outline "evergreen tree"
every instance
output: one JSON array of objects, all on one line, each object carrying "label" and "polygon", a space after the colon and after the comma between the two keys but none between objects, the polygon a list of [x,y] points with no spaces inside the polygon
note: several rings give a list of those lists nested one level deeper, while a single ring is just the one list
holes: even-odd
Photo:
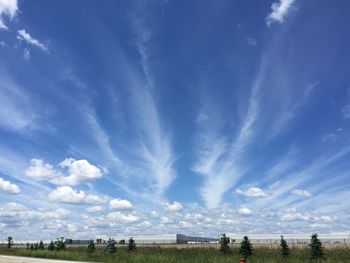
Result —
[{"label": "evergreen tree", "polygon": [[57,238],[57,239],[54,243],[54,247],[57,251],[64,250],[65,248],[65,244],[63,240],[65,239],[62,237],[61,238]]},{"label": "evergreen tree", "polygon": [[55,249],[55,245],[53,241],[51,241],[48,246],[48,250],[51,251],[53,251]]},{"label": "evergreen tree", "polygon": [[43,250],[44,250],[45,247],[43,242],[41,239],[38,246],[38,249]]},{"label": "evergreen tree", "polygon": [[128,251],[132,251],[136,250],[136,244],[133,238],[131,237],[128,242]]},{"label": "evergreen tree", "polygon": [[7,239],[8,243],[7,244],[7,248],[10,249],[12,247],[13,241],[12,237],[8,237]]},{"label": "evergreen tree", "polygon": [[222,234],[222,237],[220,239],[220,247],[219,251],[224,254],[226,254],[230,252],[230,246],[229,248],[230,238],[225,236],[227,235],[226,234]]},{"label": "evergreen tree", "polygon": [[325,258],[324,257],[324,250],[321,242],[318,238],[318,236],[317,234],[313,234],[311,237],[311,243],[309,244],[311,251],[311,259],[316,259],[316,260]]},{"label": "evergreen tree", "polygon": [[250,241],[247,236],[244,236],[243,240],[242,240],[240,248],[239,253],[246,258],[247,258],[252,255],[253,249],[251,244]]},{"label": "evergreen tree", "polygon": [[26,243],[26,249],[29,249],[30,247],[30,243]]},{"label": "evergreen tree", "polygon": [[115,245],[117,243],[114,241],[115,240],[110,238],[107,243],[105,250],[106,252],[111,253],[115,253],[117,249]]},{"label": "evergreen tree", "polygon": [[34,245],[35,244],[31,243],[30,248],[32,250],[34,250]]},{"label": "evergreen tree", "polygon": [[87,247],[87,251],[88,253],[92,253],[95,252],[95,245],[93,240],[91,238],[90,242]]},{"label": "evergreen tree", "polygon": [[119,242],[119,244],[125,244],[125,240],[123,239],[122,238]]},{"label": "evergreen tree", "polygon": [[288,245],[286,241],[283,237],[282,235],[281,238],[281,244],[280,242],[281,249],[280,251],[283,256],[288,256],[290,252],[289,249]]}]

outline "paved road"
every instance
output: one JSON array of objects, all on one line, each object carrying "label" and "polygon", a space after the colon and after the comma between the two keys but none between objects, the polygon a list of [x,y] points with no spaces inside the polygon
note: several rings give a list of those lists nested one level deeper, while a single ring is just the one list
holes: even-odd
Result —
[{"label": "paved road", "polygon": [[87,262],[70,261],[56,260],[46,259],[34,258],[24,257],[8,256],[0,255],[0,263],[67,263],[71,262],[78,263],[85,263]]}]

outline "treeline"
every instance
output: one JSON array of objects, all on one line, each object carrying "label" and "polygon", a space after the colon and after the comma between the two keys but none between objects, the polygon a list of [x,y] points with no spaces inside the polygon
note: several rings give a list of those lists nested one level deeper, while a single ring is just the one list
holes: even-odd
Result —
[{"label": "treeline", "polygon": [[[313,234],[309,245],[310,251],[310,259],[320,260],[324,258],[324,249],[321,242],[318,238],[318,234]],[[241,241],[239,250],[238,251],[239,254],[242,255],[242,259],[244,260],[250,257],[253,253],[253,247],[248,237],[244,236],[243,240]],[[230,238],[225,235],[227,234],[222,234],[220,241],[220,252],[224,254],[230,254],[234,253],[233,248],[229,246],[230,242]],[[282,235],[281,237],[280,244],[280,253],[283,257],[287,257],[291,254],[291,250],[290,250],[287,242]]]}]

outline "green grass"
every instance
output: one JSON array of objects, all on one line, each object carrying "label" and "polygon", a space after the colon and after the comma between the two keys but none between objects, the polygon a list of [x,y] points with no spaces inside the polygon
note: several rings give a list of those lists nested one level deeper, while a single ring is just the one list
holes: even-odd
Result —
[{"label": "green grass", "polygon": [[[164,262],[168,263],[179,262],[203,262],[232,263],[241,261],[237,249],[233,250],[232,254],[226,255],[221,255],[217,249],[211,248],[185,248],[181,249],[175,248],[141,248],[140,246],[136,252],[127,252],[125,248],[119,248],[115,254],[108,254],[103,252],[102,248],[97,248],[97,252],[90,254],[86,253],[84,248],[67,248],[65,251],[53,252],[46,250],[33,251],[21,248],[14,248],[8,249],[4,248],[0,248],[0,254],[46,258],[66,260],[86,261],[97,262]],[[317,262],[309,260],[309,249],[291,249],[291,255],[287,257],[283,257],[279,255],[279,250],[266,248],[258,248],[254,250],[253,256],[249,259],[249,263],[275,263],[287,262],[285,263]],[[350,263],[350,249],[334,248],[325,250],[325,255],[326,259],[318,262],[330,263]]]}]

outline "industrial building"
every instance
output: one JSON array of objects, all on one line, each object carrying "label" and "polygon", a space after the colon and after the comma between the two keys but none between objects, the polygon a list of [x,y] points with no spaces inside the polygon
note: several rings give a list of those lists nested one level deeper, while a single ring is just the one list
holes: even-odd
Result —
[{"label": "industrial building", "polygon": [[112,236],[111,237],[105,236],[96,236],[94,240],[98,243],[103,243],[107,242],[110,238],[116,241],[117,242],[121,242],[119,241],[124,240],[126,243],[131,237],[135,240],[136,244],[173,244],[196,243],[217,243],[219,240],[219,238],[199,237],[182,235],[180,234],[163,234],[165,235],[145,236],[130,236],[126,235]]},{"label": "industrial building", "polygon": [[[309,244],[311,239],[311,234],[234,234],[230,233],[225,235],[230,238],[231,243],[240,243],[244,236],[248,236],[251,242],[257,244],[279,244],[281,237],[282,235],[286,241],[291,244]],[[332,233],[328,234],[318,234],[318,238],[320,239],[322,243],[327,244],[350,244],[350,233]]]}]

